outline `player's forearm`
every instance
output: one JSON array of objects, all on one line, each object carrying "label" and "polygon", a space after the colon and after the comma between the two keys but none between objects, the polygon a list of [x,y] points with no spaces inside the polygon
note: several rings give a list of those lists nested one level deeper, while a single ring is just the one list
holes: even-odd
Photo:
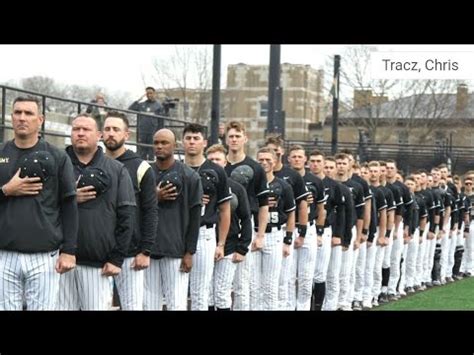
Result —
[{"label": "player's forearm", "polygon": [[61,247],[61,252],[72,255],[75,255],[76,250],[77,246],[77,237],[79,222],[78,211],[76,199],[75,195],[67,198],[62,202],[61,209],[61,224],[63,235],[63,243]]},{"label": "player's forearm", "polygon": [[364,209],[364,213],[363,218],[364,222],[363,227],[364,229],[368,229],[370,227],[371,219],[371,215],[372,201],[371,199],[367,199],[365,202]]},{"label": "player's forearm", "polygon": [[308,204],[306,200],[300,200],[298,203],[298,222],[300,225],[304,225],[306,226],[308,222]]},{"label": "player's forearm", "polygon": [[325,208],[324,207],[324,203],[318,203],[317,206],[318,217],[316,221],[316,225],[319,226],[324,226],[327,215],[327,212]]},{"label": "player's forearm", "polygon": [[231,216],[230,202],[226,200],[226,202],[221,203],[218,208],[219,208],[219,212],[218,217],[219,220],[218,225],[219,230],[218,237],[218,243],[222,245],[224,245],[228,234],[230,226]]},{"label": "player's forearm", "polygon": [[394,226],[395,215],[395,211],[393,210],[391,210],[387,212],[387,230],[393,230]]},{"label": "player's forearm", "polygon": [[259,207],[258,218],[258,236],[260,237],[264,237],[268,221],[269,208],[268,205],[266,206],[261,206]]},{"label": "player's forearm", "polygon": [[379,236],[385,236],[385,234],[387,226],[387,216],[386,209],[381,209],[383,210],[379,211],[379,228],[378,233],[379,231]]}]

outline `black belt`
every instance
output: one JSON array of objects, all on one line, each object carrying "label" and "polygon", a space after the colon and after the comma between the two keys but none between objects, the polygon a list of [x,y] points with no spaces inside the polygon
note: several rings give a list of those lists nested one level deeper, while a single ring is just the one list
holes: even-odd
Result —
[{"label": "black belt", "polygon": [[205,226],[207,228],[205,229],[210,229],[215,227],[215,224],[204,224],[206,225],[201,225],[201,227]]}]

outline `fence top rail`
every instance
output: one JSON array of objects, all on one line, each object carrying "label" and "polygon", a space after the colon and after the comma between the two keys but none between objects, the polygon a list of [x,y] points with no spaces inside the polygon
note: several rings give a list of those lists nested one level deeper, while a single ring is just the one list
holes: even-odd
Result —
[{"label": "fence top rail", "polygon": [[94,102],[89,102],[71,99],[64,98],[52,95],[43,94],[38,92],[12,87],[5,85],[0,85],[0,89],[1,88],[12,91],[20,92],[32,95],[60,101],[67,102],[79,105],[90,106],[98,106],[103,107],[108,109],[142,116],[155,117],[162,118],[168,121],[179,123],[181,123],[184,125],[188,123],[187,121],[168,117],[168,116],[157,115],[150,113],[136,111],[120,108],[109,106],[103,106],[92,103]]}]

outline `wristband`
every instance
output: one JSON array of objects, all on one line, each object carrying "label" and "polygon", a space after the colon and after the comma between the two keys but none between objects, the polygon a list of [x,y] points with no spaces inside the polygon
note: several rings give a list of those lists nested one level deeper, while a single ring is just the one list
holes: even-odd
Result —
[{"label": "wristband", "polygon": [[424,230],[420,230],[419,232],[420,236],[422,236],[424,232]]},{"label": "wristband", "polygon": [[386,230],[385,237],[388,238],[390,237],[391,231],[392,230]]},{"label": "wristband", "polygon": [[324,232],[324,226],[320,225],[317,225],[316,228],[317,236],[323,236]]},{"label": "wristband", "polygon": [[288,245],[291,245],[292,244],[292,240],[293,232],[286,231],[286,235],[283,240],[284,243]]},{"label": "wristband", "polygon": [[465,233],[469,233],[470,231],[469,227],[465,227],[464,230]]},{"label": "wristband", "polygon": [[367,235],[368,233],[368,229],[364,228],[362,230],[362,234]]},{"label": "wristband", "polygon": [[307,230],[307,226],[305,225],[298,225],[297,231],[298,231],[299,236],[304,238],[306,235]]}]

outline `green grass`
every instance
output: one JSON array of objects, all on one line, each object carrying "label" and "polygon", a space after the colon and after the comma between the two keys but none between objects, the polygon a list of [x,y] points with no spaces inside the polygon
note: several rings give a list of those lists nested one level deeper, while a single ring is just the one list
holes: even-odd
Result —
[{"label": "green grass", "polygon": [[413,295],[407,296],[397,301],[375,308],[374,310],[392,311],[413,310],[474,310],[474,277],[470,277],[442,286],[435,287],[422,291],[417,292]]}]

